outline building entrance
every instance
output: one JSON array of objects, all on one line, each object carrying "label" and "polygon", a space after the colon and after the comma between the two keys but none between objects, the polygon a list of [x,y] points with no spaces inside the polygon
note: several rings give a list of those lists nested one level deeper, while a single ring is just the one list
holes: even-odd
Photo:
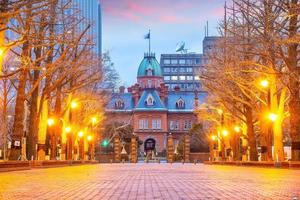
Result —
[{"label": "building entrance", "polygon": [[145,153],[146,151],[146,157],[149,161],[149,159],[153,159],[153,158],[155,155],[155,147],[156,141],[154,139],[150,138],[146,140],[145,139],[144,147]]}]

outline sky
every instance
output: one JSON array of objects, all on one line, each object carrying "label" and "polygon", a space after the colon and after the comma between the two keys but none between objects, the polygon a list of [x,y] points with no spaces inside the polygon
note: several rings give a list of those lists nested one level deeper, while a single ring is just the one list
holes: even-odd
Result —
[{"label": "sky", "polygon": [[218,35],[217,26],[220,20],[222,20],[224,11],[224,0],[100,0],[102,8],[102,31],[103,51],[109,51],[113,63],[116,69],[119,73],[123,84],[128,87],[136,82],[136,76],[138,67],[143,58],[144,52],[148,52],[148,40],[144,40],[144,36],[151,28],[151,51],[155,53],[158,62],[162,53],[175,53],[176,43],[184,41],[189,52],[193,52],[202,53],[202,41],[204,37],[204,31],[207,20],[209,24],[209,36]]}]

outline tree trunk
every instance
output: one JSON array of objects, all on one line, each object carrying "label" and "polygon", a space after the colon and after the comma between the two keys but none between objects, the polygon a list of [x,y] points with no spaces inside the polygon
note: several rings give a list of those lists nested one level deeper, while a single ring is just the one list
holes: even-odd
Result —
[{"label": "tree trunk", "polygon": [[[12,138],[13,142],[16,141],[21,141],[24,134],[24,123],[23,125],[25,108],[24,106],[25,98],[25,89],[27,77],[28,70],[24,69],[21,73],[19,77],[19,83],[17,89],[17,94],[15,108],[15,112],[13,127],[13,131]],[[11,160],[17,160],[20,156],[21,155],[21,151],[20,147],[16,148],[12,147],[9,158]]]},{"label": "tree trunk", "polygon": [[[300,161],[300,114],[299,116],[300,110],[300,96],[299,92],[300,82],[299,84],[300,77],[300,73],[299,66],[297,66],[297,50],[300,44],[294,43],[290,43],[288,46],[288,60],[287,64],[292,73],[290,73],[290,97],[291,99],[289,104],[290,116],[290,121],[291,127],[290,127],[292,143],[292,161]],[[298,19],[299,13],[297,7],[299,0],[291,0],[289,10],[290,21],[289,26],[289,37],[292,38],[296,36],[299,29],[299,23]]]},{"label": "tree trunk", "polygon": [[253,161],[257,161],[258,159],[258,155],[256,142],[256,138],[254,132],[253,117],[252,108],[246,105],[245,108],[245,113],[247,125],[247,131],[248,141],[250,149],[250,160]]},{"label": "tree trunk", "polygon": [[[31,96],[30,105],[30,106],[29,127],[27,141],[27,156],[29,159],[34,158],[32,159],[36,159],[36,147],[38,131],[39,122],[38,107],[38,103],[39,87],[37,87],[33,92]],[[36,72],[33,73],[36,74]]]}]

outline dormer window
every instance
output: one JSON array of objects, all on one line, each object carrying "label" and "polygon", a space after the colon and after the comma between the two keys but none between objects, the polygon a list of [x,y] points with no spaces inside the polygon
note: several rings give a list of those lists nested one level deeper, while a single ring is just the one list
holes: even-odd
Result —
[{"label": "dormer window", "polygon": [[152,76],[153,74],[153,70],[149,68],[150,69],[145,70],[147,71],[147,76]]},{"label": "dormer window", "polygon": [[185,107],[185,103],[183,99],[181,97],[176,103],[176,108],[180,109],[184,109]]},{"label": "dormer window", "polygon": [[152,95],[150,94],[149,94],[146,100],[146,104],[149,106],[153,106],[155,102],[154,103],[154,99]]},{"label": "dormer window", "polygon": [[123,109],[124,107],[124,101],[122,100],[117,100],[115,103],[115,108],[118,109]]}]

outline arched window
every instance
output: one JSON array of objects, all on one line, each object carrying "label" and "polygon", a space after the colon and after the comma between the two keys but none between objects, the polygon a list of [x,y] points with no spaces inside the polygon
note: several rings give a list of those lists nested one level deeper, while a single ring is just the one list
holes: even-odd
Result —
[{"label": "arched window", "polygon": [[117,100],[115,103],[115,108],[118,109],[123,109],[124,107],[124,101],[120,99],[121,100]]},{"label": "arched window", "polygon": [[185,108],[185,103],[183,99],[181,97],[176,103],[176,108],[181,109]]},{"label": "arched window", "polygon": [[146,100],[146,104],[149,106],[155,105],[153,104],[155,103],[153,98],[151,94],[149,94]]},{"label": "arched window", "polygon": [[147,76],[152,76],[153,74],[153,70],[151,69],[147,69]]}]

